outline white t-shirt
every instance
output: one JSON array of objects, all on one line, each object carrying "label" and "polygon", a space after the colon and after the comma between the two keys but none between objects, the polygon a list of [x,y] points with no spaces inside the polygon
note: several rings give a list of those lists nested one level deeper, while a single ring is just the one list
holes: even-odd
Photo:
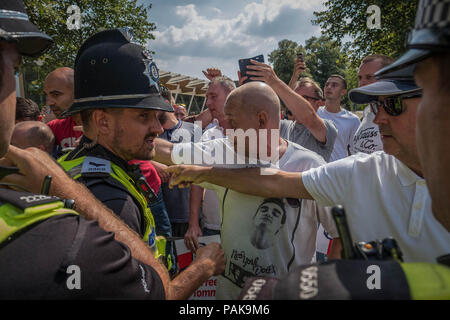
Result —
[{"label": "white t-shirt", "polygon": [[324,206],[331,206],[337,204],[343,205],[346,211],[350,232],[354,242],[380,240],[391,236],[395,238],[403,254],[405,262],[436,262],[436,257],[450,253],[450,234],[434,217],[431,210],[431,199],[424,179],[422,179],[396,158],[380,151],[369,155],[360,153],[315,169],[303,173],[302,178],[304,185],[313,198],[320,204]]},{"label": "white t-shirt", "polygon": [[327,111],[324,106],[323,106],[318,109],[317,113],[321,118],[331,120],[335,125],[338,131],[338,133],[331,156],[329,162],[332,162],[344,158],[348,156],[348,146],[351,147],[354,135],[360,124],[359,118],[354,114],[344,109],[337,113],[332,113]]},{"label": "white t-shirt", "polygon": [[373,122],[375,117],[374,113],[370,111],[370,106],[367,106],[364,111],[363,119],[352,140],[351,153],[355,154],[359,152],[370,154],[374,152],[383,150],[383,146],[379,130],[378,125]]},{"label": "white t-shirt", "polygon": [[[221,210],[221,238],[226,257],[226,264],[224,276],[219,276],[216,299],[237,299],[247,278],[254,276],[283,277],[291,269],[302,264],[310,263],[315,254],[316,243],[316,235],[319,223],[323,224],[332,237],[338,237],[332,216],[329,211],[310,200],[263,198],[244,194],[208,183],[203,183],[202,187],[213,189],[218,194]],[[278,164],[281,170],[293,172],[302,171],[325,164],[323,158],[313,152],[289,141],[288,147]],[[228,144],[226,139],[209,141],[207,148],[197,147],[197,151],[203,150],[204,157],[208,157],[212,142],[216,146],[221,143]],[[185,153],[191,147],[185,144]],[[224,167],[234,167],[232,164]]]}]

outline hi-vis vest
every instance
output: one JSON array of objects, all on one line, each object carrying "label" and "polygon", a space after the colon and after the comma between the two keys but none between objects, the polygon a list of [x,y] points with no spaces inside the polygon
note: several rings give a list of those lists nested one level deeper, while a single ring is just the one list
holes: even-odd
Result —
[{"label": "hi-vis vest", "polygon": [[73,215],[78,215],[78,213],[73,210],[64,208],[64,202],[55,197],[50,196],[27,193],[4,189],[2,188],[0,198],[0,243],[8,240],[16,233],[29,226],[41,221],[55,216],[68,214]]},{"label": "hi-vis vest", "polygon": [[108,175],[116,180],[129,191],[132,196],[140,203],[141,210],[144,214],[145,224],[145,229],[143,239],[155,252],[155,257],[158,258],[162,255],[165,255],[164,252],[159,253],[160,244],[156,247],[156,235],[154,219],[145,197],[142,193],[138,191],[132,178],[121,168],[110,161],[101,158],[85,156],[66,161],[68,154],[67,154],[58,159],[58,161],[64,169],[73,179],[77,180],[84,174],[95,173]]}]

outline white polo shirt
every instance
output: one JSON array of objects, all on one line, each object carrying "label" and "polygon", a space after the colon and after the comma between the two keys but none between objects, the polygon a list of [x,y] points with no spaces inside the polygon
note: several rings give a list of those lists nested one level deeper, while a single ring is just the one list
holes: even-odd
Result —
[{"label": "white polo shirt", "polygon": [[303,173],[303,183],[310,194],[320,205],[329,206],[340,204],[345,208],[352,238],[354,242],[382,239],[391,236],[396,239],[404,255],[405,262],[436,262],[436,257],[450,253],[450,233],[434,218],[431,208],[431,199],[424,179],[419,177],[398,159],[380,151],[369,155],[360,153],[318,168],[311,169]]}]

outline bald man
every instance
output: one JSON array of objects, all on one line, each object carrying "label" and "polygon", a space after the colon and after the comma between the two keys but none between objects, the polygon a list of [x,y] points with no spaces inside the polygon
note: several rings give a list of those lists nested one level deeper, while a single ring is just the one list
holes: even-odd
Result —
[{"label": "bald man", "polygon": [[19,148],[24,149],[30,147],[35,147],[44,151],[50,154],[52,153],[55,140],[54,134],[50,128],[45,124],[39,121],[23,121],[25,122],[20,122],[15,125],[11,141],[11,144]]},{"label": "bald man", "polygon": [[[236,299],[248,277],[256,276],[281,277],[294,267],[311,262],[315,253],[316,236],[319,223],[323,225],[332,237],[338,237],[334,223],[323,207],[318,207],[314,201],[282,198],[277,199],[251,196],[205,182],[202,187],[214,190],[219,198],[221,206],[221,220],[222,224],[221,239],[227,262],[225,272],[219,277],[216,298],[221,299]],[[191,144],[184,143],[173,145],[165,141],[158,141],[156,158],[169,164],[193,161],[198,164],[198,159],[203,159],[203,164],[224,167],[234,167],[238,165],[226,160],[237,159],[250,164],[270,158],[279,158],[278,166],[284,171],[298,171],[323,165],[325,161],[318,154],[279,137],[279,122],[280,102],[274,91],[263,82],[250,82],[232,91],[227,98],[224,109],[225,118],[233,130],[226,130],[227,138]],[[263,246],[259,245],[253,239],[256,233]],[[270,150],[267,155],[264,149]]]},{"label": "bald man", "polygon": [[82,131],[74,129],[75,126],[82,126],[80,115],[78,114],[64,118],[63,112],[69,108],[74,103],[74,70],[67,67],[60,67],[49,73],[44,82],[44,92],[46,96],[46,103],[57,118],[54,120],[47,123],[55,135],[55,143],[63,150],[70,150],[75,147],[76,140],[82,135]]}]

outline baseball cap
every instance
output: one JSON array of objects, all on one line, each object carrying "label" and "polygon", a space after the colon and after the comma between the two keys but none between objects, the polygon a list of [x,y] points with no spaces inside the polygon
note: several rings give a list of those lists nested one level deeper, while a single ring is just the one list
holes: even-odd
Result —
[{"label": "baseball cap", "polygon": [[371,84],[361,87],[353,89],[349,92],[349,98],[353,103],[362,104],[366,104],[378,99],[379,96],[392,96],[410,94],[421,92],[422,89],[416,85],[414,81],[411,78],[407,80],[404,79],[400,80],[383,79]]}]

